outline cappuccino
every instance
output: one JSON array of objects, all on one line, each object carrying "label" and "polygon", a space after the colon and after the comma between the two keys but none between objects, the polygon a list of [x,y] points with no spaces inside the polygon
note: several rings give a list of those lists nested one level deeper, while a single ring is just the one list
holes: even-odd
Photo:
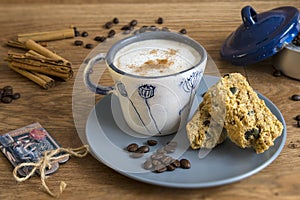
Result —
[{"label": "cappuccino", "polygon": [[201,56],[198,51],[193,48],[187,44],[171,40],[163,39],[152,39],[150,40],[146,40],[133,43],[124,47],[118,51],[114,58],[113,64],[120,70],[126,73],[134,75],[149,77],[159,76],[163,76],[178,73],[186,70],[196,65],[200,62]]}]

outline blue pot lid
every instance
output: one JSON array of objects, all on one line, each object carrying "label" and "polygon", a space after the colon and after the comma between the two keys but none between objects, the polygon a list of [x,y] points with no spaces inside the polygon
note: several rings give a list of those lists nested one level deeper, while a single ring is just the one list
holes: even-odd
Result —
[{"label": "blue pot lid", "polygon": [[288,6],[276,8],[259,14],[250,6],[246,6],[241,11],[243,23],[232,33],[228,37],[223,44],[220,51],[221,57],[229,61],[235,65],[249,65],[265,59],[275,54],[282,49],[285,43],[291,43],[292,41],[297,35],[300,29],[299,16],[299,12],[297,8]]}]

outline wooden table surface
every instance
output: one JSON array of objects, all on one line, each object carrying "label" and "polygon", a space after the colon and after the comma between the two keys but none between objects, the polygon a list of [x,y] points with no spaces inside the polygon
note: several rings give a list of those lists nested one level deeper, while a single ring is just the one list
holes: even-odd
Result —
[{"label": "wooden table surface", "polygon": [[[276,7],[288,5],[294,6],[300,9],[300,1],[296,0],[284,1],[252,1],[246,2],[237,0],[223,1],[207,0],[203,1],[189,0],[183,1],[171,0],[165,1],[153,0],[151,4],[146,0],[141,1],[127,0],[123,1],[95,0],[86,1],[50,0],[39,3],[32,0],[2,0],[0,4],[0,24],[1,36],[0,57],[4,58],[11,49],[5,45],[6,41],[21,33],[25,33],[63,29],[73,25],[81,31],[88,31],[89,37],[81,38],[85,43],[89,42],[98,45],[93,39],[96,35],[106,35],[107,31],[101,25],[117,16],[121,21],[120,25],[113,27],[117,30],[132,19],[137,19],[140,25],[153,25],[155,20],[159,17],[164,17],[164,26],[174,30],[187,29],[188,35],[203,45],[216,64],[221,75],[232,72],[239,72],[246,76],[253,88],[264,95],[277,105],[284,117],[287,125],[287,138],[286,143],[279,157],[270,165],[255,175],[234,183],[222,186],[202,189],[179,189],[156,186],[136,181],[126,177],[118,173],[101,163],[90,155],[83,158],[73,158],[60,167],[59,171],[52,175],[47,180],[50,188],[57,192],[59,181],[65,181],[68,185],[60,199],[210,199],[300,199],[300,193],[300,147],[300,133],[293,118],[300,113],[300,102],[292,101],[288,98],[294,94],[300,94],[300,82],[286,77],[272,77],[273,68],[271,59],[246,67],[234,66],[220,58],[219,53],[220,46],[226,37],[241,24],[240,10],[243,6],[252,5],[259,13]],[[15,92],[20,92],[22,97],[10,104],[0,103],[0,135],[10,131],[35,122],[41,123],[63,147],[78,147],[83,145],[77,133],[84,130],[83,126],[86,119],[78,123],[79,127],[75,126],[72,107],[73,86],[75,81],[81,81],[81,77],[76,77],[82,62],[91,50],[72,45],[75,39],[48,42],[49,48],[72,62],[75,75],[70,81],[58,83],[53,89],[45,90],[8,68],[7,63],[1,58],[0,63],[0,88],[9,85],[13,86]],[[12,172],[13,168],[4,156],[0,153],[0,199],[52,199],[42,189],[39,178],[36,176],[23,183],[17,183],[13,177]],[[112,84],[107,72],[101,81],[106,84]],[[84,117],[90,110],[92,105],[87,105],[85,112],[81,113]],[[96,95],[95,100],[100,100],[104,96]],[[289,143],[295,143],[296,148],[290,148]]]}]

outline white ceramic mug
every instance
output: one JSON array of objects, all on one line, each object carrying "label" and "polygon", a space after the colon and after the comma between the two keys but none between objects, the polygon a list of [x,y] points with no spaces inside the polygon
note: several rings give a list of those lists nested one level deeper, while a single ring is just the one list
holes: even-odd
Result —
[{"label": "white ceramic mug", "polygon": [[[123,116],[128,125],[133,131],[146,135],[165,135],[175,133],[185,124],[196,92],[204,72],[207,60],[207,54],[205,49],[197,42],[186,36],[174,32],[158,31],[135,34],[119,41],[112,46],[106,54],[98,54],[89,61],[84,72],[84,81],[87,87],[92,91],[96,93],[105,95],[113,92],[118,98],[120,103]],[[92,69],[95,64],[102,61],[105,61],[115,85],[110,87],[98,85],[91,82],[89,76]]]}]

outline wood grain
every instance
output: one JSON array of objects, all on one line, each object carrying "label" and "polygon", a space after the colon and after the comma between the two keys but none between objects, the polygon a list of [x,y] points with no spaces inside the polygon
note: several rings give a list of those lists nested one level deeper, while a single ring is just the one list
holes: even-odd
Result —
[{"label": "wood grain", "polygon": [[[0,24],[1,36],[0,57],[4,58],[10,48],[5,45],[6,41],[21,33],[56,30],[66,28],[73,24],[81,31],[89,31],[90,37],[82,38],[85,43],[89,42],[97,45],[93,38],[98,35],[107,34],[107,30],[102,28],[103,24],[115,17],[120,18],[121,24],[116,26],[116,30],[133,19],[137,19],[140,25],[152,25],[158,17],[163,17],[165,21],[164,25],[173,30],[187,29],[189,35],[204,46],[216,64],[221,75],[232,72],[239,72],[246,76],[252,86],[276,104],[283,114],[287,125],[287,139],[285,147],[279,157],[269,166],[253,176],[238,182],[223,186],[204,189],[195,189],[191,190],[166,188],[135,181],[119,174],[99,162],[90,155],[81,159],[72,159],[48,179],[50,187],[58,187],[59,181],[63,180],[67,182],[68,186],[61,199],[154,199],[291,199],[300,199],[300,183],[299,179],[300,165],[300,148],[290,149],[288,144],[292,142],[300,145],[300,133],[293,118],[300,113],[300,103],[289,100],[291,95],[300,93],[300,82],[286,77],[272,77],[273,68],[271,59],[246,67],[237,67],[221,59],[219,55],[219,50],[225,38],[241,24],[240,9],[250,3],[259,12],[286,5],[291,5],[300,9],[300,4],[299,0],[281,1],[256,1],[246,2],[237,0],[225,1],[198,1],[194,0],[178,1],[174,0],[164,1],[153,0],[150,4],[145,0],[141,1],[127,0],[123,1],[95,0],[84,1],[50,0],[41,3],[31,0],[2,0],[0,4]],[[75,75],[72,80],[65,82],[59,82],[56,87],[49,90],[44,90],[30,81],[9,69],[4,61],[0,59],[0,87],[12,84],[15,92],[21,92],[22,98],[10,104],[0,104],[0,134],[13,130],[37,121],[41,123],[64,147],[77,147],[82,145],[77,133],[73,118],[72,105],[73,85],[81,64],[90,51],[82,47],[73,46],[74,38],[60,41],[49,42],[49,48],[73,63]],[[11,166],[4,156],[0,153],[0,199],[52,199],[42,191],[38,177],[33,177],[24,183],[18,183],[13,179]],[[87,107],[82,115],[89,113],[90,102],[81,102],[78,106]],[[101,82],[108,85],[112,83],[107,71]],[[101,99],[101,95],[92,97],[97,101]]]}]

